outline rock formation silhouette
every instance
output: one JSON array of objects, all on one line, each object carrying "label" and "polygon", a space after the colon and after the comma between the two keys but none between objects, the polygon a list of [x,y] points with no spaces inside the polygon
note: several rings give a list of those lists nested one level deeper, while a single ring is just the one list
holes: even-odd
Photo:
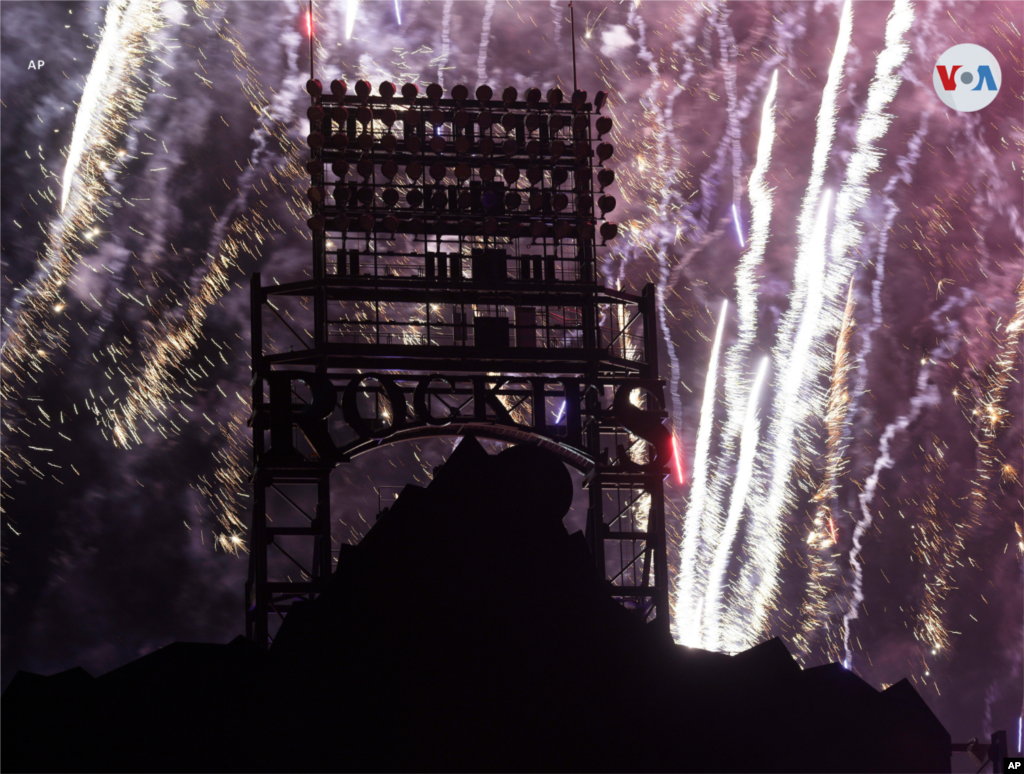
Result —
[{"label": "rock formation silhouette", "polygon": [[471,437],[465,437],[426,488],[408,486],[357,546],[343,546],[328,590],[314,601],[294,606],[267,653],[241,637],[226,645],[174,643],[96,679],[77,668],[48,678],[19,671],[2,698],[3,771],[793,771],[950,771],[950,736],[905,679],[881,693],[837,664],[802,670],[777,639],[732,657],[680,647],[663,640],[615,601],[594,566],[581,533],[569,535],[561,522],[572,502],[572,479],[554,453],[523,444],[491,456]]}]

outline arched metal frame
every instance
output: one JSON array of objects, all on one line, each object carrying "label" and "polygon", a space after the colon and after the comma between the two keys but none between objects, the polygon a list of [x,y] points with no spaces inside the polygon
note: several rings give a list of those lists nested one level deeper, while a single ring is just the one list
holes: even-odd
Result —
[{"label": "arched metal frame", "polygon": [[[615,203],[603,190],[612,176],[602,171],[600,215],[594,205],[595,158],[603,166],[613,149],[592,131],[593,107],[583,97],[545,102],[527,92],[527,100],[455,99],[382,97],[346,96],[340,86],[327,96],[314,87],[310,116],[313,279],[263,286],[257,273],[252,278],[253,519],[247,599],[247,635],[265,647],[294,599],[312,599],[323,591],[332,571],[330,472],[358,455],[406,440],[465,434],[546,445],[583,474],[590,495],[586,540],[614,595],[668,637],[669,621],[663,490],[666,466],[651,467],[643,431],[630,432],[612,404],[615,391],[639,385],[664,406],[658,371],[655,303],[652,285],[636,296],[596,284],[597,223]],[[426,378],[425,400],[460,400],[461,422],[407,425],[390,410],[395,402],[407,399]],[[366,371],[396,383],[365,387]],[[666,415],[660,407],[643,412],[656,423]],[[341,423],[341,442],[330,435]]]},{"label": "arched metal frame", "polygon": [[357,450],[350,455],[352,459],[382,448],[400,443],[426,439],[446,437],[460,437],[469,435],[507,443],[534,443],[558,455],[564,463],[586,476],[594,470],[595,463],[575,449],[546,437],[526,432],[520,428],[501,425],[466,422],[468,423],[454,423],[439,427],[420,425],[403,430],[375,444]]}]

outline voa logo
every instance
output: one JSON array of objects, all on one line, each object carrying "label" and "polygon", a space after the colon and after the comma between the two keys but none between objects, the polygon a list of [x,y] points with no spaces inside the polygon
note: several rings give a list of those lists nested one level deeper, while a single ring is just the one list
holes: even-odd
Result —
[{"label": "voa logo", "polygon": [[936,93],[946,105],[960,112],[974,112],[987,106],[995,99],[1001,84],[1001,71],[997,60],[986,48],[973,44],[960,44],[947,49],[939,58],[933,71],[933,83]]}]

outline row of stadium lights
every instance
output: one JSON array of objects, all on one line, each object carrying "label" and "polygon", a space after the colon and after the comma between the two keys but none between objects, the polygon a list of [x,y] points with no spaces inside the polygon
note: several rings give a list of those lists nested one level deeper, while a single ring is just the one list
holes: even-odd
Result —
[{"label": "row of stadium lights", "polygon": [[[373,89],[367,81],[357,81],[354,92],[363,102],[357,112],[357,119],[366,127],[375,117],[367,104]],[[394,83],[382,82],[377,91],[388,102],[379,119],[390,128],[398,119],[398,114],[389,106],[397,91]],[[448,118],[436,106],[443,95],[443,87],[433,82],[427,88],[427,98],[436,104],[429,120],[437,129]],[[366,182],[374,173],[376,164],[364,158],[357,165],[357,170]],[[511,162],[501,172],[507,183],[511,184],[519,179],[522,170]],[[419,95],[419,88],[412,83],[402,86],[401,95],[411,106]],[[398,164],[389,158],[381,164],[381,173],[391,181],[398,173]],[[349,90],[346,82],[335,80],[330,85],[332,95],[340,101]],[[422,163],[414,160],[405,167],[409,180],[417,180],[423,173]],[[468,99],[468,88],[459,83],[450,90],[453,100],[460,103]],[[597,175],[602,191],[614,181],[614,171],[602,168]],[[554,109],[563,103],[563,93],[557,87],[548,91],[547,102]],[[432,178],[442,181],[449,172],[443,163],[435,163],[428,169]],[[565,238],[572,233],[572,225],[562,220],[554,226],[555,238]],[[599,198],[598,205],[603,215],[615,208],[615,197],[604,195]],[[599,116],[596,127],[600,138],[612,129],[612,120],[606,116]],[[326,143],[322,134],[312,131],[307,140],[312,150],[322,149]],[[605,222],[599,228],[605,242],[619,233],[616,224]],[[528,108],[540,106],[540,89],[530,88],[525,95]],[[614,149],[610,143],[601,143],[595,151],[602,163],[612,156]],[[315,100],[323,95],[320,80],[309,79],[306,90]],[[488,85],[482,85],[476,89],[476,97],[482,103],[490,102],[494,93]],[[340,132],[332,136],[330,147],[340,151],[347,147],[348,137]],[[531,223],[531,235],[538,238],[548,235],[548,227],[542,220]],[[527,178],[533,186],[542,180],[543,170],[535,165],[527,170]],[[339,104],[332,111],[332,117],[342,126],[348,120],[348,111]],[[571,103],[574,113],[586,103],[586,91],[575,91]],[[386,188],[383,202],[389,207],[398,205],[398,190]],[[322,188],[314,187],[309,189],[309,198],[314,204],[323,203],[326,195]],[[307,111],[311,122],[323,121],[324,109],[317,103]],[[519,97],[515,87],[507,87],[502,94],[502,100],[508,107]],[[350,168],[344,160],[332,163],[332,172],[344,179]],[[462,162],[455,167],[456,178],[463,181],[471,176],[471,167]],[[397,139],[388,133],[382,140],[382,146],[388,154],[397,149]],[[383,219],[384,230],[394,232],[401,228],[397,217],[388,216]],[[540,117],[531,112],[525,120],[526,127],[531,133],[540,127]],[[554,168],[552,181],[558,187],[568,178],[565,168]],[[494,165],[484,164],[479,171],[482,179],[491,180],[497,174]],[[375,222],[372,215],[365,213],[359,217],[361,229],[371,231]],[[327,224],[322,215],[315,215],[308,220],[311,228],[321,231]],[[557,212],[569,204],[565,194],[556,194],[551,203]],[[510,192],[506,197],[506,207],[515,209],[522,204],[518,193]],[[515,129],[517,117],[508,113],[501,122],[508,133]],[[518,144],[509,137],[502,148],[509,157],[518,152]],[[535,191],[530,200],[531,211],[543,207],[543,195]],[[590,144],[580,140],[575,147],[577,159],[585,157]],[[432,149],[439,153],[446,148],[444,137],[432,137]],[[555,159],[564,153],[565,144],[557,140],[552,143],[552,155]],[[336,230],[348,230],[350,219],[341,215],[333,225]],[[593,224],[585,223],[580,226],[580,238],[590,238],[593,233]],[[492,125],[492,115],[486,111],[478,122],[485,131]],[[607,94],[600,91],[594,101],[598,113],[606,102]],[[526,147],[529,155],[539,155],[540,143],[532,140]],[[484,234],[497,232],[497,221],[490,219],[484,225]],[[565,126],[559,114],[551,116],[555,133]],[[493,139],[482,137],[481,150],[493,152]],[[372,148],[372,138],[363,134],[361,146],[365,152]],[[588,211],[593,204],[589,196],[583,196],[580,211]],[[415,125],[419,120],[419,112],[409,111],[404,117]],[[414,153],[419,149],[419,137],[413,136],[406,141],[415,146],[409,150]],[[465,220],[460,231],[471,232],[475,224]],[[309,171],[315,174],[320,171],[319,162],[311,162]],[[410,206],[417,207],[423,202],[414,196]],[[586,118],[578,116],[573,128],[580,134],[579,120]],[[466,209],[469,205],[468,197],[459,207]]]}]

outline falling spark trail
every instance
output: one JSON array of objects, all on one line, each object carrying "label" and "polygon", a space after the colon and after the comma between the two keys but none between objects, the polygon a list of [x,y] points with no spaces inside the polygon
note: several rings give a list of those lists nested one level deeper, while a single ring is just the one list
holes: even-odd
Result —
[{"label": "falling spark trail", "polygon": [[826,462],[821,481],[811,503],[818,503],[812,518],[812,528],[808,535],[808,572],[804,603],[801,607],[802,627],[793,639],[805,657],[810,655],[812,634],[816,631],[824,631],[829,656],[836,657],[838,650],[825,623],[827,608],[825,602],[828,591],[826,580],[838,576],[832,551],[838,538],[832,513],[840,476],[845,466],[844,445],[844,433],[849,405],[848,375],[850,368],[850,341],[853,333],[855,303],[852,281],[849,286],[842,325],[836,340],[832,372],[825,419],[827,434],[825,458]]},{"label": "falling spark trail", "polygon": [[[812,169],[799,222],[800,243],[796,267],[796,275],[790,310],[784,319],[776,352],[776,379],[791,378],[790,350],[807,295],[807,285],[815,275],[810,265],[824,258],[824,243],[817,250],[808,247],[816,223],[815,206],[820,200],[826,166],[834,138],[839,92],[852,30],[852,4],[847,0],[842,9],[836,43],[817,119],[815,144],[812,156]],[[759,249],[752,249],[744,259],[736,279],[742,308],[740,338],[730,351],[729,372],[733,378],[744,372],[756,329],[756,272],[764,253],[764,242],[760,242]],[[723,459],[719,462],[717,479],[720,483],[734,458],[736,441],[741,431],[747,394],[742,379],[728,379],[726,388],[729,411],[722,445]],[[765,604],[774,594],[775,568],[767,570],[766,566],[777,559],[780,546],[760,547],[755,555],[762,558],[756,565],[766,568],[768,575],[763,579],[766,593]],[[766,240],[771,208],[771,196],[762,196],[763,208],[754,210],[756,190],[752,190],[752,216],[755,230],[762,226],[758,219],[763,220],[763,233]],[[784,457],[773,465],[776,477],[784,476],[787,488],[792,462],[791,451],[787,449]],[[758,152],[765,159],[764,172],[770,160],[771,139],[775,133],[762,131]],[[751,524],[758,532],[776,532],[768,527],[772,514],[752,513]],[[762,124],[769,122],[774,127],[774,88],[762,116]],[[711,491],[710,505],[716,513],[721,509],[722,484]],[[752,561],[746,568],[748,586],[761,588],[751,576]],[[781,483],[774,483],[777,498],[782,494]],[[793,396],[789,402],[799,408],[803,404]],[[773,72],[772,83],[777,84],[777,74]],[[752,630],[751,638],[758,636]]]},{"label": "falling spark trail", "polygon": [[851,622],[859,617],[859,606],[864,601],[863,588],[863,563],[860,557],[863,546],[863,537],[873,524],[873,515],[870,507],[882,471],[895,465],[895,460],[890,454],[891,444],[897,433],[904,430],[917,419],[925,407],[938,405],[940,398],[938,387],[930,377],[933,362],[948,359],[952,354],[954,345],[947,342],[952,342],[958,332],[957,323],[948,321],[950,313],[955,306],[964,306],[973,294],[967,289],[960,294],[949,298],[942,307],[930,316],[937,330],[946,333],[945,340],[940,341],[918,373],[915,394],[910,401],[910,411],[885,427],[879,442],[879,454],[858,498],[861,517],[855,525],[849,562],[854,571],[850,606],[843,618],[842,631],[845,665],[852,665],[852,652],[850,644]]},{"label": "falling spark trail", "polygon": [[133,118],[141,112],[148,91],[140,74],[152,42],[150,35],[164,25],[159,3],[154,0],[123,0],[108,4],[101,41],[87,79],[63,175],[60,214],[47,233],[44,258],[34,276],[16,292],[5,314],[7,318],[0,328],[3,362],[2,393],[10,399],[13,387],[37,369],[41,353],[49,349],[63,349],[66,338],[52,319],[53,310],[62,305],[62,288],[73,281],[74,270],[80,263],[78,248],[95,230],[97,212],[110,189],[110,180],[106,176],[108,163],[117,157],[116,150]]},{"label": "falling spark trail", "polygon": [[690,500],[686,511],[680,573],[677,592],[677,610],[674,618],[677,629],[676,641],[693,648],[699,646],[701,625],[697,613],[697,607],[704,594],[706,578],[701,575],[706,572],[706,567],[697,561],[705,535],[716,535],[721,531],[720,514],[710,512],[703,506],[708,486],[708,463],[713,425],[720,348],[727,315],[728,299],[723,300],[705,382],[700,421],[694,454],[693,481]]},{"label": "falling spark trail", "polygon": [[400,0],[394,0],[394,5],[397,23],[400,27],[402,23],[400,5]]},{"label": "falling spark trail", "polygon": [[929,114],[924,112],[919,126],[913,138],[909,141],[907,153],[897,160],[897,166],[900,171],[888,180],[882,192],[887,207],[884,225],[879,231],[879,240],[875,255],[875,277],[872,282],[872,318],[870,323],[864,328],[860,339],[862,343],[857,355],[857,379],[853,392],[853,398],[848,414],[851,418],[856,415],[861,397],[865,392],[869,371],[867,359],[873,349],[873,335],[883,323],[882,301],[881,297],[885,274],[885,264],[890,231],[900,208],[892,197],[898,183],[911,185],[913,178],[913,171],[920,156],[924,138],[927,132]]},{"label": "falling spark trail", "polygon": [[753,467],[759,438],[760,426],[757,413],[760,394],[770,359],[763,357],[750,393],[740,447],[739,466],[730,502],[728,517],[722,534],[717,543],[709,575],[709,583],[705,598],[704,610],[709,613],[709,623],[703,645],[706,649],[719,650],[723,644],[721,630],[724,622],[721,607],[725,578],[732,553],[732,547],[738,533],[752,478]]},{"label": "falling spark trail", "polygon": [[[38,318],[31,322],[14,316],[33,298],[37,296],[46,310],[52,309],[57,288],[68,282],[78,258],[76,247],[82,243],[82,235],[94,226],[96,205],[107,191],[103,172],[132,117],[141,111],[146,89],[139,89],[139,76],[152,34],[163,26],[159,0],[113,0],[106,8],[102,34],[82,95],[61,180],[59,217],[49,228],[45,261],[41,262],[35,276],[16,292],[7,309],[2,310],[4,346],[16,327],[26,338],[35,338],[38,330],[49,325]],[[27,346],[26,352],[35,352],[39,347]],[[28,313],[36,318],[38,313],[34,308]],[[12,353],[0,349],[9,358]]]},{"label": "falling spark trail", "polygon": [[[902,81],[899,71],[909,52],[909,47],[904,38],[914,19],[913,6],[906,0],[897,0],[887,20],[884,50],[878,55],[874,76],[868,90],[867,106],[859,121],[856,138],[856,148],[848,163],[847,176],[837,198],[834,230],[829,245],[829,254],[833,262],[825,295],[829,298],[828,319],[821,321],[821,332],[826,335],[838,327],[838,311],[834,302],[838,288],[845,288],[860,260],[856,249],[862,239],[862,229],[855,216],[870,194],[868,179],[877,169],[882,155],[874,144],[885,132],[893,118],[886,111]],[[856,617],[858,604],[863,601],[860,562],[855,563],[851,552],[851,564],[855,571],[854,600],[844,618],[843,640],[847,661],[851,658],[849,647],[849,621]],[[865,512],[866,505],[862,504],[861,509],[864,516],[858,526],[870,521],[870,515]],[[866,486],[860,497],[863,504],[871,501],[864,499],[868,490]],[[855,550],[859,553],[859,534]]]}]

